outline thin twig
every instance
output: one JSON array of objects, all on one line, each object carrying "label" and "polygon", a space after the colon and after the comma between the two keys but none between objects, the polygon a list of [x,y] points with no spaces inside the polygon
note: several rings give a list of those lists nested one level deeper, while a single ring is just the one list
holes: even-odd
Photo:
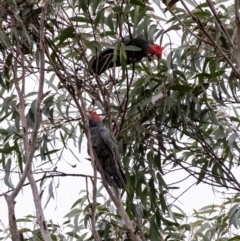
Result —
[{"label": "thin twig", "polygon": [[[48,178],[61,177],[80,177],[89,178],[93,178],[93,176],[89,175],[81,174],[77,174],[63,173],[57,172],[60,174],[52,174],[44,176],[42,178],[35,180],[36,183],[43,180]],[[14,191],[14,189],[10,189],[12,190],[8,190],[8,191],[1,194],[0,193],[0,197],[5,195]],[[30,185],[29,181],[28,183],[23,184],[23,187],[26,186]],[[97,179],[101,180],[101,178],[97,177]],[[35,172],[34,174],[36,174]]]},{"label": "thin twig", "polygon": [[228,42],[233,49],[233,47],[234,45],[228,33],[220,20],[217,14],[216,10],[212,1],[213,0],[207,0],[207,2],[217,22],[219,26],[222,31],[223,35],[225,35],[225,36],[228,41]]}]

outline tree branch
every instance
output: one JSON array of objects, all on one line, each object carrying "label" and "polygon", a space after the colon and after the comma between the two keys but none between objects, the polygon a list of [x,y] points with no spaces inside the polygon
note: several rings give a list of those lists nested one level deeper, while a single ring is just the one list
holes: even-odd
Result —
[{"label": "tree branch", "polygon": [[236,40],[233,42],[236,42],[236,45],[234,49],[234,56],[238,64],[238,65],[240,69],[240,18],[239,13],[240,5],[239,0],[235,0],[235,16],[236,30],[237,34],[236,32]]},{"label": "tree branch", "polygon": [[[28,154],[28,160],[32,160],[34,155],[37,137],[37,136],[41,121],[41,110],[40,106],[44,96],[43,95],[43,90],[45,75],[45,42],[44,44],[45,37],[44,30],[45,12],[48,6],[49,0],[45,0],[45,3],[43,9],[42,7],[42,11],[40,23],[40,29],[39,33],[40,37],[39,47],[40,65],[40,75],[38,91],[38,97],[36,103],[35,115],[34,121],[35,119],[34,127],[31,140],[32,140],[30,152]],[[41,203],[41,199],[38,193],[38,189],[31,170],[28,174],[28,179],[31,187],[34,200],[37,218],[38,224],[40,228],[41,232],[41,233],[45,241],[52,241],[49,231],[48,231],[46,222]]]},{"label": "tree branch", "polygon": [[16,201],[12,200],[12,196],[9,196],[5,195],[5,197],[8,207],[8,211],[9,223],[11,236],[13,241],[19,241],[19,234],[16,222],[15,212],[14,208],[15,204],[15,202]]},{"label": "tree branch", "polygon": [[33,196],[35,205],[37,220],[37,222],[40,228],[42,236],[43,236],[44,240],[45,241],[52,241],[50,234],[47,228],[47,225],[43,211],[41,203],[41,200],[40,195],[39,195],[37,186],[32,173],[31,170],[28,175],[28,179],[30,184]]},{"label": "tree branch", "polygon": [[117,209],[117,213],[121,216],[124,222],[125,226],[125,227],[129,233],[131,240],[136,241],[142,241],[142,240],[138,234],[137,234],[132,222],[129,217],[123,206],[120,198],[119,195],[115,195],[115,197],[107,184],[103,182],[104,186],[106,189],[110,197]]}]

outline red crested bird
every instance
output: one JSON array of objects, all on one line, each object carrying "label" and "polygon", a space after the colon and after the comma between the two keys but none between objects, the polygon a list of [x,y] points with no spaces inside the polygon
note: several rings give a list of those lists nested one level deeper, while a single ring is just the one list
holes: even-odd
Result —
[{"label": "red crested bird", "polygon": [[89,120],[89,125],[91,136],[92,146],[95,151],[103,170],[104,177],[107,183],[112,186],[122,189],[126,183],[126,179],[125,175],[122,170],[120,164],[120,159],[117,142],[115,138],[103,123],[100,116],[96,112],[92,111],[87,111],[87,115]]},{"label": "red crested bird", "polygon": [[[149,60],[151,60],[151,57],[155,55],[158,59],[160,59],[162,55],[163,49],[164,48],[156,44],[152,44],[148,42],[144,36],[145,35],[139,35],[131,40],[130,36],[127,36],[117,42],[118,43],[124,43],[125,46],[129,46],[132,45],[139,48],[139,50],[126,50],[127,60],[126,58],[126,63],[127,65],[141,61],[144,57],[148,57]],[[116,61],[113,62],[114,53],[114,49],[110,48],[106,48],[108,49],[103,50],[99,55],[94,61],[92,65],[92,70],[95,74],[99,75],[106,71],[106,70],[115,66],[121,66],[121,63],[119,53],[117,55]]]}]

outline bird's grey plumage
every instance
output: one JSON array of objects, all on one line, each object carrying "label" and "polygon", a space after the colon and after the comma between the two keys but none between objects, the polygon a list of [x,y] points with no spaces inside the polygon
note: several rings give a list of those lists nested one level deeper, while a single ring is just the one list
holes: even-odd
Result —
[{"label": "bird's grey plumage", "polygon": [[117,187],[119,188],[123,188],[126,182],[126,178],[121,168],[120,163],[120,157],[117,142],[115,138],[101,121],[95,119],[90,116],[89,119],[89,124],[93,149],[94,149],[101,165],[103,170],[105,179],[107,183],[111,186]]}]

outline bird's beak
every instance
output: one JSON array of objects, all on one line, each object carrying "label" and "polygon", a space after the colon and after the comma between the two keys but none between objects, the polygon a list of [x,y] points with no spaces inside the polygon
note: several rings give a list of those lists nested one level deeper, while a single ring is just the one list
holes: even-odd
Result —
[{"label": "bird's beak", "polygon": [[149,59],[147,60],[151,62],[153,60],[153,56],[150,54],[148,54],[147,58]]}]

